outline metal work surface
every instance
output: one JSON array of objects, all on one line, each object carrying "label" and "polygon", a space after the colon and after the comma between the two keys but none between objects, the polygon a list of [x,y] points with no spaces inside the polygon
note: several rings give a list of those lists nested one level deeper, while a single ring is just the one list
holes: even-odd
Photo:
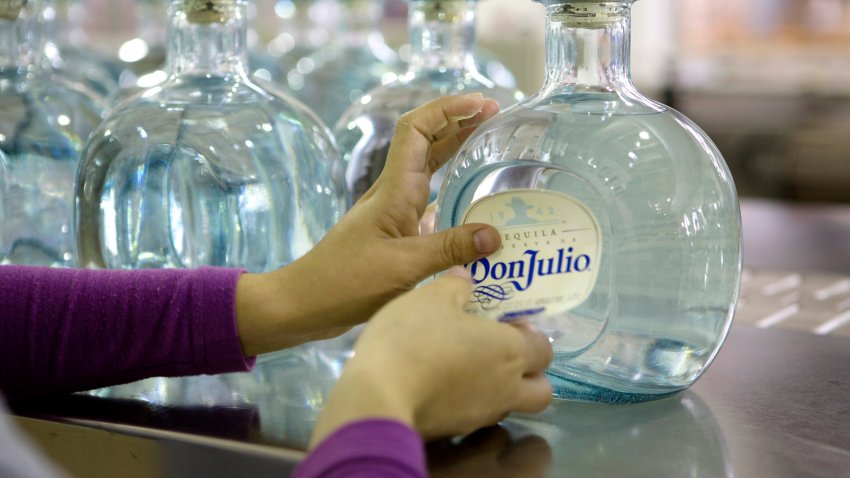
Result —
[{"label": "metal work surface", "polygon": [[850,337],[850,276],[836,274],[785,272],[744,271],[742,289],[735,318],[737,324],[746,324],[761,328],[781,328],[822,335],[838,335]]},{"label": "metal work surface", "polygon": [[[556,402],[540,416],[513,416],[499,428],[484,430],[462,441],[430,444],[429,457],[433,477],[650,477],[671,476],[730,477],[850,477],[850,338],[736,326],[717,361],[692,389],[668,399],[637,405],[619,406]],[[97,392],[100,396],[74,395],[15,407],[23,425],[77,476],[110,476],[119,468],[124,476],[286,476],[300,454],[292,452],[305,446],[323,395],[332,382],[334,371],[304,354],[265,361],[251,374],[147,381]],[[303,361],[293,369],[291,360]]]},{"label": "metal work surface", "polygon": [[844,204],[798,203],[753,199],[741,200],[743,232],[743,255],[745,268],[764,270],[783,270],[807,272],[832,272],[850,276],[850,207]]}]

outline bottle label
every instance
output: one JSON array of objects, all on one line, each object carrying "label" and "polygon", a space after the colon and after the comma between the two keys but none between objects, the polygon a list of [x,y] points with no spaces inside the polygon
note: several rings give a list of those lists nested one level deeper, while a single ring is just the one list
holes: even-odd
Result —
[{"label": "bottle label", "polygon": [[473,203],[465,214],[464,224],[485,223],[494,226],[501,233],[502,248],[489,257],[467,265],[475,285],[467,311],[500,321],[511,321],[542,315],[551,315],[568,311],[582,304],[590,294],[597,279],[602,245],[598,221],[586,206],[571,196],[557,192],[534,190],[512,190],[487,196]]}]

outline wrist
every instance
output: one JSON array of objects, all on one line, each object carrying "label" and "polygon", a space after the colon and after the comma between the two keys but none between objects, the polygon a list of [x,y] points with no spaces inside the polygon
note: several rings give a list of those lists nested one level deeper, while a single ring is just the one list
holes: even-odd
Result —
[{"label": "wrist", "polygon": [[309,308],[316,302],[305,294],[304,287],[290,271],[291,265],[272,272],[257,274],[243,274],[239,279],[236,292],[236,320],[243,352],[247,356],[253,356],[299,345],[308,341],[339,334],[341,331],[314,330],[319,322]]},{"label": "wrist", "polygon": [[413,399],[406,393],[402,382],[390,379],[374,366],[375,360],[361,361],[356,357],[349,362],[324,407],[313,433],[310,448],[314,447],[336,431],[353,422],[369,419],[386,419],[401,423],[415,429],[415,416],[416,406]]}]

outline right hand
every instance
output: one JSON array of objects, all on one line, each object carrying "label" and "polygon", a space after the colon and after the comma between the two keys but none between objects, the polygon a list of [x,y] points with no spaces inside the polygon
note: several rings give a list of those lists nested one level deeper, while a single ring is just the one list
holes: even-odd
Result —
[{"label": "right hand", "polygon": [[466,434],[482,427],[494,424],[513,411],[531,413],[542,411],[550,403],[552,390],[543,373],[553,357],[548,338],[526,324],[510,325],[490,321],[464,312],[472,287],[468,273],[461,268],[453,268],[449,274],[388,304],[374,316],[363,332],[355,347],[355,355],[346,366],[321,415],[313,436],[312,445],[316,445],[335,430],[352,421],[368,418],[391,418],[412,426],[426,439]]}]

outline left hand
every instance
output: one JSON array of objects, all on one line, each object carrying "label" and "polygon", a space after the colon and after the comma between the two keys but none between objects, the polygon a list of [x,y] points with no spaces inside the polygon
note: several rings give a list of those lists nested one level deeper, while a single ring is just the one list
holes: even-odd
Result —
[{"label": "left hand", "polygon": [[371,319],[356,343],[354,356],[349,360],[326,402],[313,431],[312,442],[315,446],[336,430],[354,421],[370,418],[386,418],[408,424],[426,439],[468,434],[482,427],[494,424],[511,412],[536,413],[546,408],[552,399],[552,388],[543,373],[553,358],[553,351],[548,338],[527,323],[505,324],[468,314],[464,311],[473,287],[472,280],[467,271],[457,266],[438,279],[390,302]]},{"label": "left hand", "polygon": [[470,263],[492,254],[501,246],[500,238],[495,228],[482,224],[470,224],[431,235],[420,235],[420,223],[427,206],[431,176],[450,159],[475,128],[498,112],[498,104],[477,94],[435,99],[399,118],[384,170],[375,184],[313,250],[290,265],[268,274],[243,274],[237,289],[237,319],[244,352],[249,356],[299,344],[307,341],[333,337],[366,320],[385,304],[399,295],[413,288],[423,280],[452,266]]}]

